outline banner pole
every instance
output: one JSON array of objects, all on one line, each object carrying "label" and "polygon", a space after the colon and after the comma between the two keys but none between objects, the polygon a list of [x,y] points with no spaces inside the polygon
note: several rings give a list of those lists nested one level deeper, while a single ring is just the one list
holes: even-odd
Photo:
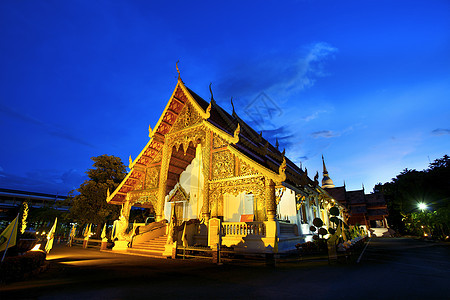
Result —
[{"label": "banner pole", "polygon": [[1,263],[3,263],[3,261],[6,255],[6,253],[8,249],[11,238],[14,233],[15,228],[17,224],[19,215],[20,214],[19,212],[15,220],[15,223],[14,223],[12,231],[8,239],[7,245],[2,258]]}]

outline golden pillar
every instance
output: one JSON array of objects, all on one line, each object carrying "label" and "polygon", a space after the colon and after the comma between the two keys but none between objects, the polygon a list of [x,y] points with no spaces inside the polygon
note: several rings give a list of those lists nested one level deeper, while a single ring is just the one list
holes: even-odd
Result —
[{"label": "golden pillar", "polygon": [[265,183],[265,203],[266,213],[268,221],[275,221],[276,219],[276,205],[275,188],[275,184],[272,179],[266,178]]},{"label": "golden pillar", "polygon": [[203,196],[202,215],[203,219],[208,222],[210,215],[209,196],[210,198],[209,183],[210,178],[211,154],[211,133],[208,129],[205,134],[205,138],[202,144],[201,143],[202,149],[202,159],[203,185]]},{"label": "golden pillar", "polygon": [[171,148],[166,140],[163,147],[162,151],[162,160],[161,164],[159,181],[158,200],[156,210],[156,221],[160,221],[164,219],[164,209],[167,184],[167,179],[169,164],[170,164]]}]

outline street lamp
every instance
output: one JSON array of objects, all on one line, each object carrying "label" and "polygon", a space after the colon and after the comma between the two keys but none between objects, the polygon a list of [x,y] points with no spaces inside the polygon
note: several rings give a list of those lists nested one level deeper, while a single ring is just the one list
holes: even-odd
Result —
[{"label": "street lamp", "polygon": [[420,203],[418,203],[418,208],[422,211],[426,210],[428,208],[427,204],[426,204],[422,202]]}]

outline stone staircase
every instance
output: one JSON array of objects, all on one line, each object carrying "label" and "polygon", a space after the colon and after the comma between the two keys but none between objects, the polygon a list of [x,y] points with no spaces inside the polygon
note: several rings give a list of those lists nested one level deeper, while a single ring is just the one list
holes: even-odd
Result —
[{"label": "stone staircase", "polygon": [[132,248],[128,248],[127,252],[130,253],[143,255],[151,257],[162,258],[166,258],[162,255],[165,249],[165,245],[167,240],[167,235],[163,235],[158,237],[157,237],[144,242],[137,243],[133,243]]}]

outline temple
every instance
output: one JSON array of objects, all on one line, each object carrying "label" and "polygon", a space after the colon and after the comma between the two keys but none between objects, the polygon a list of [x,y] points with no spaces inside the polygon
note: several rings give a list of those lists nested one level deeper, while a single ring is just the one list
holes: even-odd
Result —
[{"label": "temple", "polygon": [[346,218],[348,222],[348,225],[359,225],[365,227],[369,234],[377,237],[389,235],[388,226],[386,218],[388,214],[387,206],[383,194],[379,192],[375,192],[370,194],[365,194],[364,186],[361,190],[347,191],[345,185],[340,187],[336,187],[330,177],[326,168],[324,159],[322,155],[323,165],[323,175],[322,186],[327,192],[334,199],[347,208],[348,215]]},{"label": "temple", "polygon": [[[343,214],[344,207],[334,200],[318,182],[309,178],[306,171],[297,166],[285,156],[285,151],[280,151],[241,119],[234,110],[230,115],[215,102],[212,91],[210,103],[204,100],[185,85],[179,76],[176,86],[159,120],[154,128],[149,127],[149,141],[137,157],[129,162],[130,172],[114,192],[107,194],[107,203],[122,205],[121,217],[117,220],[115,249],[153,253],[160,252],[168,257],[176,245],[213,247],[219,244],[244,252],[285,252],[294,249],[296,244],[311,240],[310,226],[315,217],[321,218],[327,228],[330,223],[328,214],[331,207],[337,206]],[[142,224],[137,231],[135,224],[132,234],[127,235],[129,213],[132,206],[152,209],[156,216],[156,223]]]}]

